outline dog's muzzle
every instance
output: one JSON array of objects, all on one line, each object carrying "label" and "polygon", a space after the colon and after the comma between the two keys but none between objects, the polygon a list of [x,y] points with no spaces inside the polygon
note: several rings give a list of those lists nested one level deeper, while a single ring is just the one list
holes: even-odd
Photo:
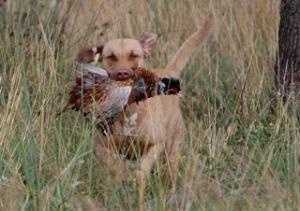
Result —
[{"label": "dog's muzzle", "polygon": [[134,77],[134,71],[132,69],[128,69],[124,68],[125,69],[120,69],[110,70],[108,71],[109,77],[113,79],[114,80],[120,81],[124,81],[130,79]]}]

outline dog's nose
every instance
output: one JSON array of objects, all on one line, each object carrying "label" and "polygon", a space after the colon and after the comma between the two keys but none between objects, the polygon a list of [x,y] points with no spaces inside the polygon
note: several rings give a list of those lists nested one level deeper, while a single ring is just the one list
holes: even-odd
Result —
[{"label": "dog's nose", "polygon": [[118,69],[120,70],[115,70],[111,72],[110,77],[115,80],[121,81],[130,79],[133,75],[133,71],[129,69]]},{"label": "dog's nose", "polygon": [[128,71],[121,71],[117,73],[117,78],[120,80],[124,80],[129,79],[130,75]]}]

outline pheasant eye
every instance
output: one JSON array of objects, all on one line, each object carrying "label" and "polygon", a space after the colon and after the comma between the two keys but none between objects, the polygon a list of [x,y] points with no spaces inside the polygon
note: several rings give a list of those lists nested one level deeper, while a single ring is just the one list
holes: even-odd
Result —
[{"label": "pheasant eye", "polygon": [[106,58],[112,61],[118,61],[118,59],[116,55],[114,54],[112,54],[106,57]]}]

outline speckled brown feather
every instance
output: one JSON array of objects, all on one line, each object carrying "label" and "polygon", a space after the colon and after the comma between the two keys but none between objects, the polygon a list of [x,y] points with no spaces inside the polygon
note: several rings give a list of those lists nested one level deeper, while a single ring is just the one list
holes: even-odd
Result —
[{"label": "speckled brown feather", "polygon": [[[81,78],[77,77],[76,79],[76,83],[73,87],[69,94],[70,97],[68,102],[67,107],[71,109],[85,111],[89,108],[92,103],[97,102],[99,103],[99,106],[101,106],[101,103],[106,102],[104,101],[109,100],[107,95],[110,90],[116,87],[119,87],[132,86],[134,81],[133,80],[123,81],[115,81],[107,80],[99,81],[95,81],[95,84],[92,85],[88,87],[84,85],[85,81],[84,82],[85,78]],[[88,113],[89,111],[85,112],[83,113]]]},{"label": "speckled brown feather", "polygon": [[160,80],[160,78],[155,74],[151,71],[141,67],[134,70],[134,71],[138,79],[139,78],[143,78],[147,87],[150,90],[147,90],[147,94],[151,95],[154,93],[149,92],[148,94],[148,91],[153,91],[157,84]]}]

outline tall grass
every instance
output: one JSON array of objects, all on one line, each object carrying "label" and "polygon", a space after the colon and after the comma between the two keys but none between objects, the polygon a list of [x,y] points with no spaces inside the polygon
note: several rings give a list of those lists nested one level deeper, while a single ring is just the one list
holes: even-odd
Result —
[{"label": "tall grass", "polygon": [[295,109],[288,110],[285,106],[278,104],[274,112],[270,112],[271,100],[273,89],[273,66],[277,48],[278,12],[278,0],[192,0],[178,1],[172,0],[150,1],[143,0],[109,1],[67,1],[62,13],[53,3],[49,6],[48,1],[14,0],[9,2],[7,10],[0,10],[0,173],[0,210],[97,210],[105,208],[109,210],[136,210],[138,201],[138,188],[132,177],[128,183],[118,184],[112,179],[107,170],[99,164],[94,155],[92,137],[97,132],[93,125],[76,112],[68,112],[59,117],[55,115],[63,106],[66,100],[69,86],[73,78],[72,60],[78,49],[84,46],[98,44],[115,37],[137,37],[144,31],[153,31],[159,35],[159,42],[148,65],[152,67],[163,67],[180,45],[201,23],[205,16],[212,14],[215,23],[212,35],[208,42],[198,50],[183,73],[185,92],[182,106],[187,132],[180,159],[180,169],[177,173],[178,183],[176,191],[172,192],[165,182],[163,162],[157,164],[148,182],[145,206],[150,210],[285,210],[295,210],[300,206],[299,123]]}]

